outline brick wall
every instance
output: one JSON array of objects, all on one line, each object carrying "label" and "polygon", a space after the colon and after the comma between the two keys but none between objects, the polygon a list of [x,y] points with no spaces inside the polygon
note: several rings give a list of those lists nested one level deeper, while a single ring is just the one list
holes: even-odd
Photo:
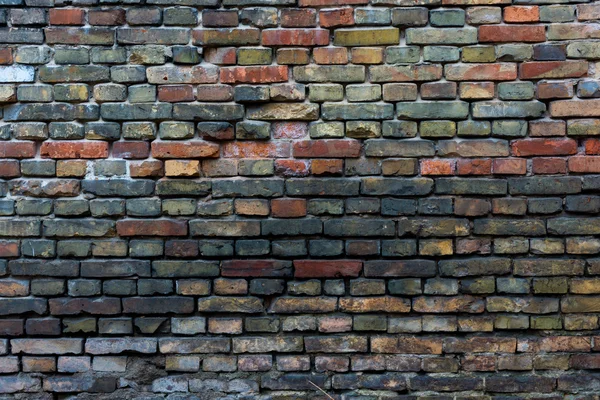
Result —
[{"label": "brick wall", "polygon": [[246,399],[272,400],[307,399],[597,399],[600,388],[599,314],[600,310],[600,118],[600,3],[577,0],[400,0],[0,0],[0,398],[5,399]]}]

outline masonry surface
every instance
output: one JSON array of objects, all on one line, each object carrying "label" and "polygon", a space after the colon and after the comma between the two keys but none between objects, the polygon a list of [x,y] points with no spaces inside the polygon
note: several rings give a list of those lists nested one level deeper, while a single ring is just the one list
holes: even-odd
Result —
[{"label": "masonry surface", "polygon": [[598,400],[600,385],[600,259],[600,23],[600,3],[570,0],[348,0],[0,0],[0,399],[280,400],[303,399],[490,400],[543,399]]}]

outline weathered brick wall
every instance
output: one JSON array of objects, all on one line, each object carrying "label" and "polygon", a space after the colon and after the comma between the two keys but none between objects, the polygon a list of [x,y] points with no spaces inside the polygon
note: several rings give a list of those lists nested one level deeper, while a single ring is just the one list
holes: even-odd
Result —
[{"label": "weathered brick wall", "polygon": [[0,399],[364,399],[598,399],[600,376],[591,371],[600,367],[600,255],[600,85],[600,4],[575,0],[390,0],[0,0]]}]

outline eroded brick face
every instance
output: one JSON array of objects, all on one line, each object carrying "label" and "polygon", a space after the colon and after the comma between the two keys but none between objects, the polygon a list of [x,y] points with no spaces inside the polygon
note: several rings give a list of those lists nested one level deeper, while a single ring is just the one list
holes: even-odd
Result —
[{"label": "eroded brick face", "polygon": [[0,0],[0,398],[5,399],[162,399],[166,400],[403,399],[409,400],[597,399],[600,387],[600,237],[600,42],[600,2],[585,0]]}]

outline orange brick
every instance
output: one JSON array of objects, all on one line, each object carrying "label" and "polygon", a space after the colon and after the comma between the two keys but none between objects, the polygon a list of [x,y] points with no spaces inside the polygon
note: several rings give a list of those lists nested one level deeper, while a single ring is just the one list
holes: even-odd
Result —
[{"label": "orange brick", "polygon": [[483,25],[479,27],[479,42],[483,43],[490,42],[542,42],[546,41],[546,35],[545,26],[541,25],[535,25],[531,26],[527,25]]},{"label": "orange brick", "polygon": [[517,156],[540,156],[563,155],[577,154],[577,141],[565,138],[555,139],[548,139],[537,138],[533,139],[515,140],[511,145],[512,153]]},{"label": "orange brick", "polygon": [[312,174],[317,175],[341,175],[343,171],[344,162],[340,159],[316,159],[311,161],[311,170]]},{"label": "orange brick", "polygon": [[313,51],[313,56],[315,63],[320,64],[348,64],[348,56],[347,49],[342,47],[327,47],[325,48],[315,48]]},{"label": "orange brick", "polygon": [[383,49],[379,48],[355,47],[357,48],[352,48],[351,52],[352,64],[381,64],[383,61]]},{"label": "orange brick", "polygon": [[278,175],[286,177],[297,176],[305,176],[309,175],[309,162],[305,160],[275,160],[275,170]]},{"label": "orange brick", "polygon": [[301,217],[306,216],[307,212],[306,203],[306,199],[275,199],[271,201],[271,213],[273,217],[280,218],[290,218]]},{"label": "orange brick", "polygon": [[600,139],[588,139],[584,141],[585,150],[585,154],[590,155],[596,155],[600,154]]},{"label": "orange brick", "polygon": [[194,93],[192,85],[162,85],[158,87],[158,100],[168,102],[177,102],[194,101]]},{"label": "orange brick", "polygon": [[489,159],[476,159],[472,160],[466,159],[458,160],[457,170],[458,175],[487,175],[491,174],[492,166],[492,161]]},{"label": "orange brick", "polygon": [[455,170],[455,164],[454,160],[420,160],[421,174],[424,175],[453,175]]},{"label": "orange brick", "polygon": [[345,8],[324,10],[319,11],[319,23],[321,27],[335,27],[353,25],[354,23],[354,9],[350,7]]},{"label": "orange brick", "polygon": [[538,22],[540,17],[538,6],[510,6],[505,8],[504,9],[504,21],[508,23]]},{"label": "orange brick", "polygon": [[578,156],[569,158],[568,163],[568,167],[570,172],[587,173],[600,173],[600,157],[596,156]]},{"label": "orange brick", "polygon": [[64,9],[59,9],[51,8],[49,11],[49,21],[51,25],[84,25],[85,10],[76,8]]},{"label": "orange brick", "polygon": [[527,170],[527,161],[524,159],[512,158],[510,159],[495,159],[493,162],[493,170],[494,174],[504,174],[519,175],[526,174]]}]

